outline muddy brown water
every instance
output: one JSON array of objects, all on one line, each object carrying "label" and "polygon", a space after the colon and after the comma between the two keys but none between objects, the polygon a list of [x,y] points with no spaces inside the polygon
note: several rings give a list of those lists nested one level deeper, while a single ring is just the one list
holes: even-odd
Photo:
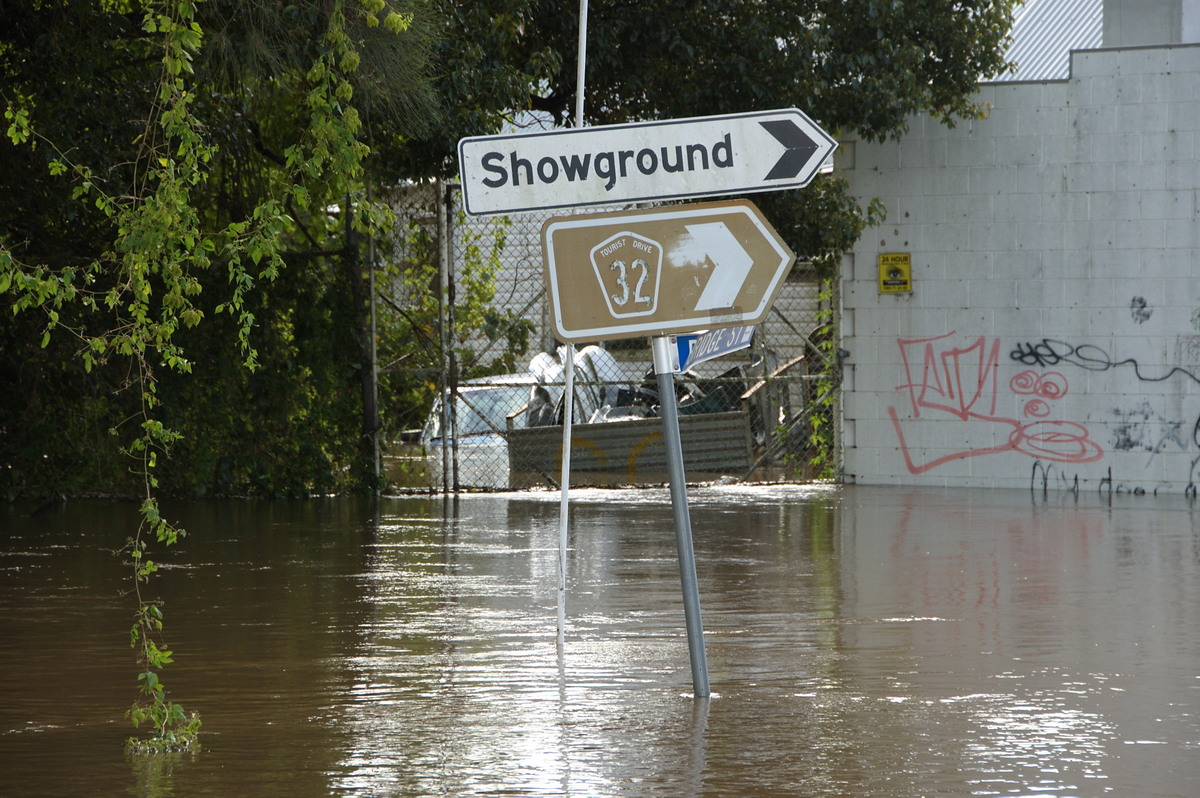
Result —
[{"label": "muddy brown water", "polygon": [[665,491],[578,491],[572,501],[565,645],[556,646],[558,494],[488,496],[191,503],[166,508],[190,532],[185,542],[158,557],[163,567],[151,586],[165,601],[167,639],[178,660],[162,674],[174,698],[203,717],[202,751],[168,758],[125,757],[123,712],[135,698],[133,655],[126,642],[133,608],[115,550],[132,529],[134,507],[115,502],[71,502],[29,518],[11,506],[0,512],[0,796],[1121,796],[1200,796],[1200,509],[1182,498],[1118,496],[1111,500],[1029,492],[726,486],[691,490],[691,511],[713,698],[693,698],[669,496]]}]

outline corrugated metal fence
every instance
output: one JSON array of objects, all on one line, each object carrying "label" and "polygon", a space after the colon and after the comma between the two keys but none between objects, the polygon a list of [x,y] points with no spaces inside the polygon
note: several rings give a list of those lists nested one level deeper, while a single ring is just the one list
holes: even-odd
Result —
[{"label": "corrugated metal fence", "polygon": [[[389,246],[379,246],[377,314],[384,473],[391,487],[401,490],[504,490],[559,485],[563,434],[563,359],[569,351],[554,341],[543,277],[540,229],[553,212],[484,219],[468,218],[461,210],[457,185],[433,184],[405,188],[394,196],[397,226]],[[697,365],[675,382],[688,480],[805,481],[836,476],[839,467],[834,422],[838,391],[837,347],[827,325],[833,300],[805,264],[797,264],[787,279],[766,322],[757,328],[749,349]],[[666,478],[658,395],[647,338],[576,347],[571,485],[661,484]]]}]

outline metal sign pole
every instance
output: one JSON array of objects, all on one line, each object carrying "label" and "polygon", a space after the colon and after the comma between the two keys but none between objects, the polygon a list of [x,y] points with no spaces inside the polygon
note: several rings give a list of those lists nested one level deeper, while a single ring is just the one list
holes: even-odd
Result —
[{"label": "metal sign pole", "polygon": [[581,129],[584,125],[584,100],[587,30],[588,0],[580,0],[578,42],[577,74],[576,87],[575,126]]},{"label": "metal sign pole", "polygon": [[565,641],[565,601],[567,585],[567,568],[569,492],[573,406],[574,359],[575,349],[571,343],[564,348],[565,369],[563,406],[564,412],[561,473],[560,526],[558,573],[557,631],[559,648],[561,649]]},{"label": "metal sign pole", "polygon": [[451,268],[448,220],[449,209],[445,201],[449,195],[443,191],[444,185],[441,180],[435,181],[437,220],[439,285],[438,317],[440,369],[444,379],[438,384],[441,395],[440,435],[441,439],[441,486],[443,495],[448,495],[453,485],[450,454],[454,431],[451,424],[454,400],[450,370],[450,357],[451,349],[449,272]]},{"label": "metal sign pole", "polygon": [[[574,366],[575,348],[573,343],[568,343],[565,348],[563,445],[562,450],[560,520],[557,626],[558,643],[560,651],[565,641],[565,602],[567,579],[568,519],[571,445],[573,418]],[[580,0],[579,21],[575,122],[576,128],[584,125],[584,97],[588,0]]]},{"label": "metal sign pole", "polygon": [[673,344],[669,336],[658,336],[652,339],[653,357],[659,392],[659,406],[662,419],[675,528],[694,691],[695,697],[706,698],[710,696],[710,690],[690,520],[682,455],[682,448],[674,389]]}]

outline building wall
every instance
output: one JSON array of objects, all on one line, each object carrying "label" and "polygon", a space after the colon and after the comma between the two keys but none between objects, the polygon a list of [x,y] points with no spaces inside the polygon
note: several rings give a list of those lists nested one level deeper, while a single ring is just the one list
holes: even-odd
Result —
[{"label": "building wall", "polygon": [[1184,0],[1104,0],[1104,44],[1108,47],[1126,47],[1162,43],[1174,43],[1182,41]]},{"label": "building wall", "polygon": [[[846,479],[850,482],[1195,493],[1200,470],[1200,45],[1077,51],[1066,81],[983,85],[980,97],[993,107],[988,118],[949,129],[922,117],[897,144],[844,140],[835,163],[862,202],[879,196],[889,209],[886,223],[867,231],[843,268],[843,346],[848,352],[843,408]],[[912,293],[881,293],[877,258],[883,253],[908,253],[912,269]]]}]

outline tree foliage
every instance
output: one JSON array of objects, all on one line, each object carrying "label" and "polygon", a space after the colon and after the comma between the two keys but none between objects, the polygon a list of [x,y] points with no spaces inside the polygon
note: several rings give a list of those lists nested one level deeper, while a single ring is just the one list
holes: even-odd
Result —
[{"label": "tree foliage", "polygon": [[[974,96],[976,83],[1006,70],[1003,54],[1015,0],[607,0],[590,4],[587,29],[585,119],[591,125],[798,107],[832,133],[853,132],[873,141],[901,135],[911,114],[928,110],[948,124],[986,112]],[[530,114],[559,126],[570,125],[574,115],[578,42],[578,3],[543,0],[486,0],[480,4],[442,0],[452,31],[439,51],[439,62],[447,65],[437,84],[455,110],[445,125],[413,143],[422,155],[413,165],[441,164],[444,175],[455,172],[454,145],[459,137],[495,132],[502,122],[525,124]],[[882,208],[858,208],[847,196],[842,181],[822,177],[805,190],[755,195],[755,199],[800,255],[827,260],[851,246],[867,222],[877,219]]]},{"label": "tree foliage", "polygon": [[135,384],[154,386],[149,416],[183,436],[171,444],[197,456],[159,463],[164,485],[179,493],[236,492],[303,493],[362,483],[362,424],[358,402],[366,292],[359,245],[364,233],[387,225],[386,209],[367,200],[372,136],[400,137],[425,131],[439,109],[427,75],[438,18],[419,1],[325,0],[285,5],[262,0],[57,2],[36,0],[0,5],[0,99],[8,123],[0,155],[0,287],[6,312],[0,315],[0,376],[13,398],[0,412],[0,491],[11,497],[35,492],[134,491],[140,477],[112,443],[145,408]]},{"label": "tree foliage", "polygon": [[[609,0],[591,3],[588,17],[585,117],[589,125],[748,111],[795,105],[832,131],[853,131],[871,140],[902,134],[909,115],[928,110],[947,122],[984,111],[973,96],[977,82],[1005,72],[1003,53],[1017,0],[692,0]],[[579,21],[578,3],[543,0],[439,0],[449,32],[437,50],[438,88],[452,109],[446,123],[418,142],[431,156],[413,162],[421,171],[438,162],[452,175],[454,143],[462,136],[494,132],[506,121],[515,123],[523,110],[544,113],[557,126],[569,125],[574,116]]]}]

